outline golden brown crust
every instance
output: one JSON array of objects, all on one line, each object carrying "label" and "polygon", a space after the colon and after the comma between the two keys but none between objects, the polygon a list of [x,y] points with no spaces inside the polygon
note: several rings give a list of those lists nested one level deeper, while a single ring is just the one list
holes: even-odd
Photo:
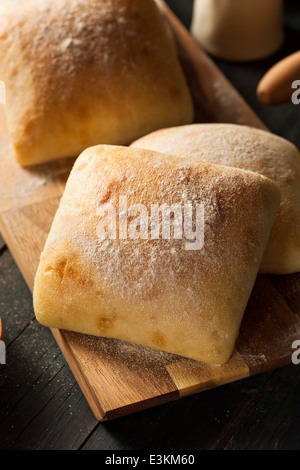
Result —
[{"label": "golden brown crust", "polygon": [[[165,155],[150,151],[110,146],[97,146],[84,151],[74,165],[42,255],[34,285],[34,305],[37,318],[43,325],[77,331],[87,334],[123,339],[211,363],[224,363],[232,353],[243,315],[279,205],[279,191],[273,182],[257,174],[225,167],[204,164],[191,159]],[[124,210],[120,206],[120,198],[125,195],[127,199],[127,207],[142,203],[149,213],[154,204],[182,204],[190,202],[195,210],[196,204],[204,204],[204,247],[194,250],[186,250],[187,236],[166,239],[106,237],[101,237],[98,230],[101,210],[109,203],[122,218]],[[117,225],[120,232],[121,217]]]},{"label": "golden brown crust", "polygon": [[263,273],[284,274],[300,271],[300,155],[298,149],[290,142],[269,132],[244,126],[229,124],[192,124],[194,125],[181,126],[170,129],[163,129],[145,136],[132,144],[133,147],[145,148],[177,155],[196,158],[207,163],[219,164],[256,172],[273,180],[279,188],[281,193],[281,204],[259,271]]},{"label": "golden brown crust", "polygon": [[165,22],[152,0],[31,0],[24,2],[4,0],[1,6],[0,41],[0,78],[6,82],[7,94],[6,108],[8,123],[17,160],[20,164],[29,165],[62,157],[76,156],[87,147],[96,144],[128,144],[138,137],[161,127],[190,123],[193,118],[193,106],[186,82],[178,61],[173,40]]}]

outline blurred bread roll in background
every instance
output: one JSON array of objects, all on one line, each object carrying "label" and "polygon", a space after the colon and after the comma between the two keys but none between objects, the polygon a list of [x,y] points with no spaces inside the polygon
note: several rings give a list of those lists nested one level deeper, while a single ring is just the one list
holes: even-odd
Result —
[{"label": "blurred bread roll in background", "polygon": [[137,138],[158,128],[190,123],[193,119],[193,106],[189,91],[178,59],[174,41],[166,23],[153,0],[28,0],[21,2],[1,0],[0,11],[0,79],[6,83],[6,117],[17,162],[22,165],[31,165],[70,156],[76,156],[87,147],[96,144],[128,144]]},{"label": "blurred bread roll in background", "polygon": [[294,102],[293,95],[295,96],[295,104],[299,104],[300,98],[300,50],[299,50],[281,60],[271,67],[259,81],[256,92],[258,99],[263,103],[269,105],[278,105],[289,102]]},{"label": "blurred bread roll in background", "polygon": [[259,173],[273,180],[279,188],[281,193],[281,204],[260,268],[260,273],[286,274],[300,271],[300,157],[299,152],[295,145],[285,139],[266,131],[244,126],[232,124],[194,124],[168,129],[160,130],[142,138],[132,144],[133,146],[192,158],[203,162],[230,166]]}]

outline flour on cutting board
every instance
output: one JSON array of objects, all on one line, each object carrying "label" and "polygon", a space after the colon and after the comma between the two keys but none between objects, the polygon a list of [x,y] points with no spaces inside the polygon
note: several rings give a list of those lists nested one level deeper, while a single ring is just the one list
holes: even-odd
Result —
[{"label": "flour on cutting board", "polygon": [[[30,167],[22,167],[12,160],[12,153],[11,144],[8,139],[1,145],[0,154],[0,173],[6,174],[6,178],[2,180],[0,188],[0,197],[5,203],[5,210],[18,206],[32,203],[36,195],[39,200],[49,194],[55,196],[53,193],[53,186],[57,186],[57,196],[63,192],[64,186],[74,162],[74,158],[67,158],[54,162],[41,165],[37,165]],[[1,168],[5,166],[5,171]]]}]

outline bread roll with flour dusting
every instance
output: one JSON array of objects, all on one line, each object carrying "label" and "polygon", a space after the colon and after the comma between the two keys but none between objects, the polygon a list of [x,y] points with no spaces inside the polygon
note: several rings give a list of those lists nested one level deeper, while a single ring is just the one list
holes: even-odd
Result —
[{"label": "bread roll with flour dusting", "polygon": [[34,308],[38,321],[47,326],[98,336],[115,338],[140,344],[209,363],[223,364],[232,354],[244,312],[279,205],[280,195],[277,186],[269,179],[257,174],[232,168],[205,164],[192,158],[171,156],[151,151],[115,146],[95,146],[84,151],[76,161],[69,178],[40,260],[34,286]]},{"label": "bread roll with flour dusting", "polygon": [[172,154],[195,158],[204,162],[229,166],[256,172],[273,180],[279,188],[281,193],[281,204],[260,268],[260,273],[286,274],[300,271],[300,155],[298,149],[290,142],[269,132],[245,126],[230,124],[195,124],[187,126],[182,126],[171,129],[160,130],[142,138],[132,144],[134,146]]},{"label": "bread roll with flour dusting", "polygon": [[179,63],[174,42],[166,23],[153,0],[0,0],[0,79],[6,82],[6,116],[16,159],[20,165],[31,165],[65,157],[76,156],[87,147],[96,144],[128,144],[144,134],[163,127],[190,123],[193,119],[193,105],[183,72]]}]

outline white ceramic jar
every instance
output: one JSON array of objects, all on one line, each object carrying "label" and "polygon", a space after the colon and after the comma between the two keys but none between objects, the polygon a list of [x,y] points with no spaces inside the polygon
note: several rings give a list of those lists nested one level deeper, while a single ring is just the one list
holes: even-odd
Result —
[{"label": "white ceramic jar", "polygon": [[198,42],[207,52],[216,57],[227,60],[238,61],[248,61],[262,59],[272,54],[282,45],[284,37],[283,22],[283,0],[195,0],[193,14],[191,29],[191,33]]}]

